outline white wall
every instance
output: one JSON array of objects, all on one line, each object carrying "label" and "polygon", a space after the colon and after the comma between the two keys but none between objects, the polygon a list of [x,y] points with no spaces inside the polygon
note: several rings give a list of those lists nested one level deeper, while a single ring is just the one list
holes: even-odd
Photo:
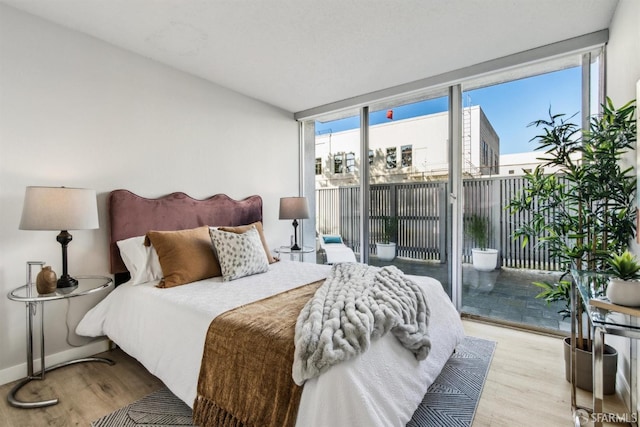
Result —
[{"label": "white wall", "polygon": [[[447,150],[448,128],[448,112],[441,112],[372,126],[369,133],[370,145],[376,156],[376,168],[372,168],[371,174],[403,174],[424,172],[428,174],[434,171],[442,173],[448,166]],[[391,172],[386,169],[386,151],[387,147],[396,147],[397,168]],[[402,154],[400,148],[405,145],[412,145],[412,167],[401,168]]]},{"label": "white wall", "polygon": [[610,27],[610,39],[607,48],[607,67],[606,74],[607,94],[617,107],[636,97],[635,86],[640,77],[640,3],[636,0],[620,0]]},{"label": "white wall", "polygon": [[[272,247],[289,242],[291,222],[278,220],[278,197],[298,194],[298,127],[291,114],[99,41],[0,4],[0,296],[0,384],[25,376],[25,320],[23,304],[9,301],[5,296],[10,290],[25,283],[25,262],[31,260],[46,261],[57,272],[61,272],[61,249],[55,238],[56,232],[18,231],[25,186],[33,185],[89,187],[98,191],[100,230],[75,231],[69,249],[69,273],[74,274],[109,274],[106,198],[111,189],[125,188],[147,197],[156,197],[175,191],[183,191],[198,199],[224,192],[237,199],[258,193],[263,196],[265,233]],[[65,343],[67,301],[46,303],[45,313],[48,365],[77,353],[95,353],[96,345],[77,350]],[[92,298],[70,299],[72,317],[79,317]]]},{"label": "white wall", "polygon": [[[500,176],[521,176],[525,175],[524,170],[533,171],[541,162],[539,159],[543,153],[536,151],[529,152],[508,154],[500,155]],[[557,172],[560,168],[553,166],[546,166],[542,169],[544,173],[549,174]],[[578,153],[574,153],[573,158],[577,161],[580,157]]]},{"label": "white wall", "polygon": [[537,158],[541,156],[539,152],[527,152],[523,153],[504,154],[500,155],[500,161],[499,176],[520,176],[524,175],[523,169],[533,171],[540,162]]},{"label": "white wall", "polygon": [[[607,49],[606,92],[617,107],[636,97],[636,83],[640,78],[640,3],[636,0],[620,0],[610,27],[610,38]],[[607,342],[615,347],[621,355],[619,362],[619,369],[628,380],[629,377],[628,367],[629,363],[629,341],[618,337],[607,336]],[[635,164],[636,152],[631,155],[627,160],[629,164]],[[623,383],[618,386],[624,388],[623,393],[628,393],[628,384]],[[640,248],[636,245],[633,250],[636,254],[640,254]]]}]

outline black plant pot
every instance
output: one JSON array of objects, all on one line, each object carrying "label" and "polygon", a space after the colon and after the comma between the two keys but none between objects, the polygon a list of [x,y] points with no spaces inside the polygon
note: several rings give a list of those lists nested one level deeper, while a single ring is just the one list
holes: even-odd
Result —
[{"label": "black plant pot", "polygon": [[[592,392],[593,390],[592,352],[583,350],[576,348],[576,359],[577,369],[576,386],[581,389]],[[610,395],[615,393],[616,389],[616,381],[618,354],[615,348],[605,344],[605,348],[603,362],[603,391],[604,395]],[[565,377],[567,381],[571,381],[570,359],[571,353],[571,337],[565,337],[564,343]]]}]

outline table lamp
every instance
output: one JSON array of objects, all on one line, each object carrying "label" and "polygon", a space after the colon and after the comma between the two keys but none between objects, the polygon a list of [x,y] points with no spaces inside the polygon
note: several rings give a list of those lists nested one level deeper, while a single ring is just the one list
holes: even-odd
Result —
[{"label": "table lamp", "polygon": [[65,288],[77,286],[78,281],[67,273],[67,247],[73,236],[67,230],[97,229],[99,227],[98,218],[96,192],[90,189],[58,187],[45,187],[31,186],[26,188],[23,208],[19,230],[61,230],[56,239],[62,245],[62,273],[57,282],[57,288]]},{"label": "table lamp", "polygon": [[294,243],[290,250],[298,250],[302,249],[298,246],[297,233],[298,219],[305,219],[309,218],[309,211],[307,199],[304,197],[286,197],[280,199],[279,219],[293,219],[294,235]]}]

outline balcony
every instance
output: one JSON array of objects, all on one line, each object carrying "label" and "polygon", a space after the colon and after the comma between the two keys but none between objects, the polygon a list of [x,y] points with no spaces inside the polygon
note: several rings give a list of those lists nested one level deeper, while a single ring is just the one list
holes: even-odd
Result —
[{"label": "balcony", "polygon": [[[570,332],[570,322],[557,313],[564,307],[558,303],[547,304],[544,300],[534,298],[541,290],[532,283],[535,281],[558,281],[561,273],[536,270],[517,269],[505,267],[489,272],[478,272],[469,264],[463,264],[462,313],[473,316],[530,327],[554,333],[561,332]],[[382,262],[372,256],[369,261],[369,265],[394,265],[407,274],[433,277],[441,282],[446,290],[450,289],[446,265],[435,262],[419,261],[397,258],[390,262]]]},{"label": "balcony", "polygon": [[[462,313],[556,333],[569,331],[570,325],[558,312],[563,308],[560,303],[548,304],[543,300],[534,298],[542,290],[532,283],[538,281],[556,282],[561,276],[561,264],[534,241],[523,247],[522,241],[513,239],[513,231],[529,218],[512,216],[504,207],[524,184],[522,177],[485,177],[463,180],[463,187],[465,204],[463,223],[475,215],[483,216],[489,223],[489,246],[499,250],[498,269],[490,272],[479,272],[472,267],[471,248],[476,244],[468,238],[464,239],[462,250]],[[433,277],[440,281],[446,290],[450,289],[447,267],[447,213],[448,195],[447,182],[394,183],[371,185],[369,260],[370,265],[395,265],[406,273]],[[359,188],[350,186],[316,190],[317,228],[321,234],[339,234],[356,253],[360,253],[359,212],[357,205]],[[391,216],[397,218],[397,257],[391,262],[381,262],[377,259],[375,242],[382,236],[384,219]]]}]

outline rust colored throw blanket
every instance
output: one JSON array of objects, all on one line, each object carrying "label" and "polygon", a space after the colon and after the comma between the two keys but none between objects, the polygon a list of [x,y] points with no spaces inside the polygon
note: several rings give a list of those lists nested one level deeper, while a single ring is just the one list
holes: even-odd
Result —
[{"label": "rust colored throw blanket", "polygon": [[202,427],[282,427],[295,425],[302,388],[294,383],[292,377],[292,367],[294,355],[294,337],[297,318],[304,305],[314,294],[323,281],[321,280],[226,312],[218,316],[212,321],[207,334],[200,371],[193,414],[194,423]]}]

